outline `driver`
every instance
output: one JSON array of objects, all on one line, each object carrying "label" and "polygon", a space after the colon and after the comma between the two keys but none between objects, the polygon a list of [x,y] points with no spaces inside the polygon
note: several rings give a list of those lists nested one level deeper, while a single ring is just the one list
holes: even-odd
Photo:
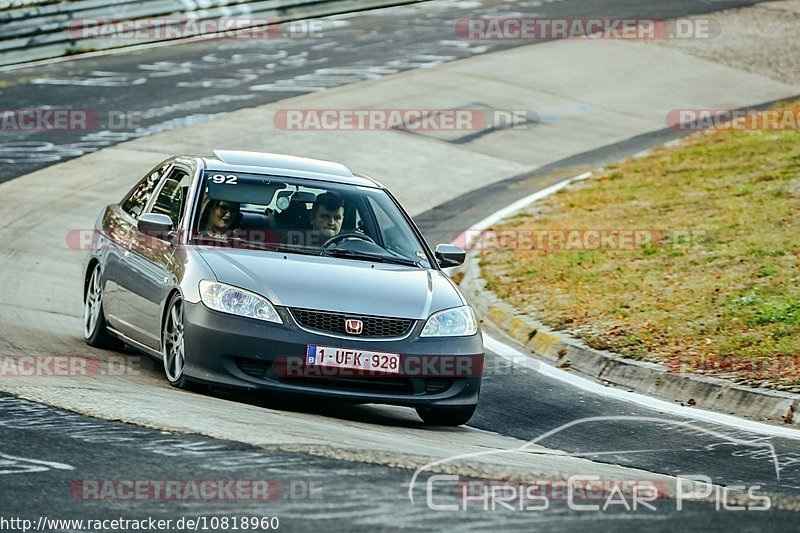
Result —
[{"label": "driver", "polygon": [[341,197],[335,193],[331,192],[327,192],[317,196],[313,205],[310,215],[313,234],[320,239],[323,243],[339,234],[341,230],[344,214],[344,206]]}]

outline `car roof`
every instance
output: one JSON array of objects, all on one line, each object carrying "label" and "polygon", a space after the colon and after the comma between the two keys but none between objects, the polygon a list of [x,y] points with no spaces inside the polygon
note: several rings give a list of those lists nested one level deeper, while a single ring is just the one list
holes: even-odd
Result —
[{"label": "car roof", "polygon": [[207,170],[225,172],[238,172],[276,175],[347,184],[377,188],[383,188],[381,184],[366,176],[352,173],[345,165],[334,162],[295,156],[262,152],[221,150],[213,150],[214,158],[205,157],[203,161]]}]

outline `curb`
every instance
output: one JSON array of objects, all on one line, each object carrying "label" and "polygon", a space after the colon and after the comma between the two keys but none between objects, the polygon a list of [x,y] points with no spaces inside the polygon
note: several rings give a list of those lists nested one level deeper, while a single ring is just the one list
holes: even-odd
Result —
[{"label": "curb", "polygon": [[[800,426],[793,415],[800,407],[800,394],[742,386],[726,380],[694,374],[671,372],[664,365],[627,359],[611,352],[591,348],[581,341],[561,332],[554,331],[531,317],[522,314],[486,288],[486,282],[481,276],[479,261],[475,253],[468,253],[464,265],[457,270],[464,275],[458,286],[484,322],[488,322],[499,330],[525,353],[534,358],[543,359],[559,368],[566,369],[607,386],[616,387],[697,408],[729,414],[753,420],[794,427]],[[497,212],[504,218],[586,176],[582,175],[561,182]],[[494,215],[476,225],[476,229],[484,229],[498,222],[502,218]]]}]

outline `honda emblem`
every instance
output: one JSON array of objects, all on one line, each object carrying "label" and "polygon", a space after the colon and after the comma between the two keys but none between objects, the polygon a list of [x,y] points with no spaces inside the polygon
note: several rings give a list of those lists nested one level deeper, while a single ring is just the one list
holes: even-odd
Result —
[{"label": "honda emblem", "polygon": [[347,319],[345,323],[345,329],[348,334],[355,335],[360,335],[363,330],[363,323],[361,320],[353,319]]}]

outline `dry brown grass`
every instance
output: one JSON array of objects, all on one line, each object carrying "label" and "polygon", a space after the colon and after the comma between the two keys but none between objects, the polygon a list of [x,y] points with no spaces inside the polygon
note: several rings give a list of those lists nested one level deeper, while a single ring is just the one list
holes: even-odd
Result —
[{"label": "dry brown grass", "polygon": [[[720,131],[693,135],[677,146],[658,148],[645,157],[630,159],[607,169],[602,176],[562,191],[507,221],[500,228],[653,229],[660,233],[653,245],[630,250],[563,251],[513,250],[482,252],[481,265],[490,289],[512,304],[554,328],[566,330],[595,347],[612,350],[626,356],[669,364],[672,368],[722,376],[753,385],[795,390],[800,382],[800,284],[800,134],[796,131]],[[800,103],[784,106],[797,109]]]}]

